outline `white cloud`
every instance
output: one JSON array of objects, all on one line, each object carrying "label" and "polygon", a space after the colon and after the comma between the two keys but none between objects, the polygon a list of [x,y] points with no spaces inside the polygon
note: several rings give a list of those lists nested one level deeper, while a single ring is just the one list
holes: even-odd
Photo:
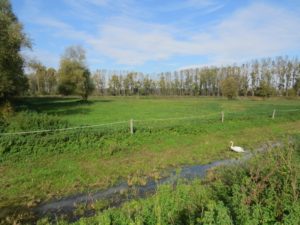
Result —
[{"label": "white cloud", "polygon": [[163,5],[157,8],[159,9],[157,10],[166,12],[171,11],[175,11],[187,9],[191,8],[195,9],[200,9],[204,12],[208,11],[207,12],[207,13],[212,12],[221,8],[224,6],[224,3],[219,3],[218,1],[214,0],[186,0],[184,1],[174,2],[174,1],[170,4],[165,4],[167,5],[161,4]]},{"label": "white cloud", "polygon": [[158,24],[142,23],[138,21],[130,21],[126,23],[119,21],[108,22],[101,27],[99,37],[94,37],[88,42],[103,54],[116,60],[118,63],[130,65],[141,64],[151,60],[164,60],[176,55],[200,55],[209,56],[212,62],[221,63],[233,62],[251,58],[280,54],[293,49],[300,49],[300,19],[298,15],[281,8],[277,8],[273,6],[264,4],[252,4],[246,8],[236,11],[233,15],[210,28],[205,32],[199,33],[195,33],[184,40],[176,38],[176,33],[171,29]]},{"label": "white cloud", "polygon": [[120,21],[119,22],[115,21],[112,23],[103,25],[100,30],[100,35],[87,41],[102,53],[114,59],[120,64],[133,65],[142,64],[147,61],[152,60],[163,60],[168,58],[174,54],[181,53],[181,49],[187,49],[190,44],[187,42],[182,42],[175,39],[172,34],[169,28],[159,25],[146,23],[136,22],[128,20],[125,23]]},{"label": "white cloud", "polygon": [[85,0],[85,2],[98,6],[102,6],[107,5],[109,1],[107,0]]},{"label": "white cloud", "polygon": [[272,56],[278,54],[283,54],[294,49],[300,50],[300,42],[298,41],[300,38],[300,19],[299,15],[287,10],[263,4],[254,4],[246,8],[239,10],[229,18],[225,20],[212,29],[210,33],[210,38],[207,39],[205,43],[206,46],[205,53],[213,56],[214,60],[217,62],[227,62],[238,61],[255,57]]},{"label": "white cloud", "polygon": [[48,67],[58,68],[60,57],[59,55],[54,54],[51,52],[44,50],[38,50],[32,51],[28,50],[24,50],[22,53],[25,57],[26,61],[28,61],[32,59],[40,60],[44,60],[47,62],[42,62]]},{"label": "white cloud", "polygon": [[77,40],[84,41],[91,38],[91,35],[84,31],[78,30],[70,25],[59,20],[48,17],[42,17],[35,23],[42,25],[51,29],[53,29],[52,35],[56,36],[61,37],[67,38],[73,40]]},{"label": "white cloud", "polygon": [[[115,17],[110,17],[105,20],[100,22],[94,21],[95,32],[91,33],[79,29],[58,20],[41,16],[34,22],[53,29],[56,35],[85,43],[94,59],[90,61],[94,62],[97,54],[100,58],[107,57],[119,64],[128,65],[141,65],[147,62],[152,61],[166,60],[178,55],[183,56],[197,55],[198,56],[205,56],[209,58],[209,63],[224,64],[237,62],[246,60],[257,57],[272,56],[282,54],[293,50],[300,51],[300,15],[289,10],[264,3],[254,3],[246,7],[236,10],[233,14],[203,31],[185,34],[184,28],[176,26],[175,23],[172,28],[170,25],[146,22],[135,18],[122,15]],[[188,0],[185,5],[197,5],[204,8],[217,7],[222,7],[211,0]],[[101,5],[107,4],[108,0],[84,0],[92,4]]]},{"label": "white cloud", "polygon": [[49,27],[54,28],[59,30],[63,30],[71,28],[70,27],[69,25],[59,20],[53,18],[47,17],[43,16],[45,17],[42,17],[34,23],[36,23],[42,25],[46,27]]}]

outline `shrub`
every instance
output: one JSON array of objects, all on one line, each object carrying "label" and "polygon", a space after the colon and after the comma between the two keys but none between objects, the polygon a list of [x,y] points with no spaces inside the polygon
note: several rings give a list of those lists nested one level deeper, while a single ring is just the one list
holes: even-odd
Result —
[{"label": "shrub", "polygon": [[233,76],[229,76],[221,82],[221,87],[222,95],[228,97],[228,99],[232,99],[236,97],[237,97],[238,93],[238,83],[237,79]]}]

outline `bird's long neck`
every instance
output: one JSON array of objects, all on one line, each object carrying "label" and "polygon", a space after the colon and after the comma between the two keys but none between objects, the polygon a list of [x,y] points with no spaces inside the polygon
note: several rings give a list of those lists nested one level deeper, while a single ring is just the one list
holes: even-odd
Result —
[{"label": "bird's long neck", "polygon": [[233,142],[231,140],[231,147],[233,147]]}]

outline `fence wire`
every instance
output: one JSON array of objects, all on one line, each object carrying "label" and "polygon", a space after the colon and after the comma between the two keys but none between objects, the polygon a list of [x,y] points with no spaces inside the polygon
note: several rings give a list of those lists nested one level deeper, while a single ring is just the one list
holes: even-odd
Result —
[{"label": "fence wire", "polygon": [[[181,117],[159,118],[153,118],[141,120],[140,119],[136,120],[131,120],[137,125],[145,124],[152,125],[156,122],[162,122],[175,121],[186,120],[192,123],[196,121],[195,120],[203,122],[207,121],[216,120],[221,120],[221,112],[217,113],[213,113],[204,115],[196,116]],[[22,131],[16,132],[0,133],[0,136],[19,135],[46,133],[64,131],[83,129],[110,126],[124,124],[128,124],[130,127],[130,120],[126,121],[122,121],[106,123],[92,125],[88,125],[72,127],[55,129],[36,130],[32,131]],[[251,118],[262,115],[266,115],[270,117],[272,116],[272,112],[225,112],[225,121],[226,117],[232,119],[240,117],[244,117]],[[300,109],[273,109],[276,110],[276,114],[279,112],[295,112],[300,111]],[[172,124],[167,124],[172,127]]]},{"label": "fence wire", "polygon": [[122,124],[128,123],[128,121],[120,121],[118,122],[107,123],[101,124],[91,125],[81,126],[65,128],[53,129],[42,130],[28,131],[15,132],[7,133],[0,133],[0,135],[4,136],[5,135],[18,135],[27,134],[44,133],[60,131],[74,130],[79,129],[91,128],[98,127],[109,126],[113,125]]}]

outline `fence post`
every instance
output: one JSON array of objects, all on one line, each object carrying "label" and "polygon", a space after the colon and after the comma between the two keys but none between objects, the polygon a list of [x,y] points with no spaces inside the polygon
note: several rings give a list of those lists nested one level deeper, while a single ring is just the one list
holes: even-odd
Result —
[{"label": "fence post", "polygon": [[224,121],[224,112],[222,110],[221,115],[221,120],[223,124]]},{"label": "fence post", "polygon": [[133,134],[133,119],[130,119],[130,132],[132,136]]},{"label": "fence post", "polygon": [[276,118],[275,117],[276,109],[275,111],[275,109],[273,110],[272,119]]}]

